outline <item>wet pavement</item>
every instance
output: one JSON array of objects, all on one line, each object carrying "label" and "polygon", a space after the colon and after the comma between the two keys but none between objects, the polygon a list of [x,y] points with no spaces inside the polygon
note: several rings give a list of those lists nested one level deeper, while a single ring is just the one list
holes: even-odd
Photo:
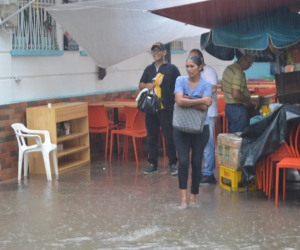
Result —
[{"label": "wet pavement", "polygon": [[300,249],[300,195],[298,183],[289,183],[287,195],[287,200],[283,202],[280,197],[278,209],[274,205],[274,195],[269,201],[261,190],[244,193],[235,193],[222,190],[218,184],[214,185],[201,186],[197,204],[184,210],[180,209],[180,196],[177,177],[171,177],[165,157],[160,159],[159,173],[145,176],[143,172],[146,168],[147,164],[146,160],[140,160],[140,167],[136,168],[134,157],[129,157],[129,162],[124,162],[115,155],[113,164],[93,157],[91,164],[61,173],[58,180],[47,181],[45,175],[30,174],[28,178],[24,179],[19,183],[15,180],[0,183],[1,212],[0,249],[119,249],[123,250],[150,249],[174,250],[179,249],[245,249],[249,250],[264,249]]}]

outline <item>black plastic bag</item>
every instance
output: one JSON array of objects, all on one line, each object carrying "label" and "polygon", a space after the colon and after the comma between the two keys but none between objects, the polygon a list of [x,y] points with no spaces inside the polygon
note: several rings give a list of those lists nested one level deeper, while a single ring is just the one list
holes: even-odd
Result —
[{"label": "black plastic bag", "polygon": [[161,105],[161,101],[159,97],[154,93],[151,93],[150,91],[146,91],[142,93],[138,101],[138,105],[137,106],[139,110],[146,113],[153,114],[158,113],[158,112],[160,109]]},{"label": "black plastic bag", "polygon": [[240,156],[240,161],[242,168],[242,180],[245,184],[250,182],[254,179],[255,175],[256,166],[256,162],[266,157],[280,147],[281,144],[286,141],[288,142],[288,136],[287,126],[288,122],[296,122],[300,117],[300,108],[294,105],[288,104],[283,104],[282,106],[274,111],[269,115],[257,122],[249,126],[245,129],[241,135],[242,141]]}]

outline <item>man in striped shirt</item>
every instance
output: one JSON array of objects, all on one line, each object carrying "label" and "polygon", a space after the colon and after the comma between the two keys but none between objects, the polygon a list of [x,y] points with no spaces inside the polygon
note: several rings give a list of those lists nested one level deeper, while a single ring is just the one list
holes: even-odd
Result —
[{"label": "man in striped shirt", "polygon": [[230,133],[242,132],[247,126],[247,106],[255,106],[256,109],[259,103],[255,100],[251,99],[250,93],[247,87],[247,83],[246,78],[244,71],[251,67],[255,59],[256,58],[252,56],[247,54],[242,54],[238,60],[238,61],[231,65],[227,66],[223,73],[222,80],[222,89],[224,92],[224,96],[226,104],[225,110],[225,114],[228,121],[228,128]]}]

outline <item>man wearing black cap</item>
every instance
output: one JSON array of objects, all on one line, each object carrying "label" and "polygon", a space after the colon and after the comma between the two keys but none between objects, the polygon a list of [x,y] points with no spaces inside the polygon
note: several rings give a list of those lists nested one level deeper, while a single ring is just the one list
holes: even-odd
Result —
[{"label": "man wearing black cap", "polygon": [[171,175],[177,175],[178,172],[176,167],[177,159],[175,146],[173,140],[173,128],[172,124],[174,103],[174,91],[176,78],[181,74],[176,66],[165,61],[166,52],[165,47],[162,43],[158,42],[151,47],[151,50],[154,61],[151,65],[147,66],[140,80],[139,87],[141,89],[147,88],[151,91],[154,87],[154,83],[151,80],[156,77],[157,73],[160,73],[164,75],[163,80],[160,86],[161,88],[161,93],[163,108],[156,114],[149,114],[147,112],[145,120],[147,133],[149,160],[150,165],[144,174],[156,173],[158,165],[159,143],[159,132],[161,126],[166,142],[166,149],[170,167]]}]

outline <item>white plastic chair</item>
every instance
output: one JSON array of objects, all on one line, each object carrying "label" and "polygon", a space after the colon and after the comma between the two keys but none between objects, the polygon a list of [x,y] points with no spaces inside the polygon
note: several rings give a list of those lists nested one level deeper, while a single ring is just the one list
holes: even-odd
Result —
[{"label": "white plastic chair", "polygon": [[[28,159],[29,153],[34,152],[42,152],[43,157],[46,171],[47,179],[48,181],[52,181],[49,154],[51,151],[52,153],[55,173],[58,177],[58,168],[56,155],[56,151],[57,145],[51,143],[50,135],[49,131],[45,130],[33,130],[26,128],[23,124],[19,123],[15,123],[11,125],[15,132],[17,139],[19,148],[18,169],[18,179],[20,182],[21,178],[23,155],[24,157],[24,176],[27,176],[28,168]],[[36,144],[29,146],[26,143],[25,138],[32,138],[36,140]],[[43,143],[39,133],[44,135],[45,140]]]}]

